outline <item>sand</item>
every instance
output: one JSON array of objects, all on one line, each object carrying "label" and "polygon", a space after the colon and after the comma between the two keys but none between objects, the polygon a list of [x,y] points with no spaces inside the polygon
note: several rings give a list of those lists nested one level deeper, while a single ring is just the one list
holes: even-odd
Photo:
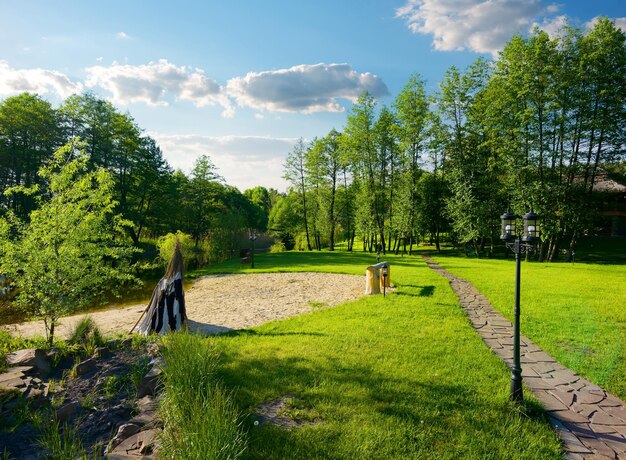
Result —
[{"label": "sand", "polygon": [[[320,273],[273,273],[269,274],[254,274],[214,275],[199,278],[185,294],[187,312],[190,330],[206,334],[212,334],[257,326],[270,321],[298,315],[322,308],[331,307],[343,302],[356,299],[364,294],[365,277],[351,275]],[[89,314],[95,321],[103,333],[128,332],[141,316],[147,305],[146,303],[120,308],[114,308]],[[31,337],[35,335],[45,335],[44,321],[32,321],[23,323],[0,326],[0,328],[24,337]],[[60,337],[67,337],[77,322],[86,315],[80,314],[61,319],[54,333]]]}]

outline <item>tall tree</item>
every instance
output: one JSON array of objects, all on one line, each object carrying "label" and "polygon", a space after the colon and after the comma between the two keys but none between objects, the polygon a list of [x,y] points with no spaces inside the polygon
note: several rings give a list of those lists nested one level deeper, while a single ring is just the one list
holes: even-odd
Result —
[{"label": "tall tree", "polygon": [[[8,98],[0,103],[0,190],[5,190],[11,187],[18,186],[30,187],[36,185],[40,186],[39,193],[45,192],[43,180],[38,174],[39,168],[52,157],[54,150],[62,144],[59,118],[57,113],[48,102],[36,94],[24,93],[20,95]],[[19,218],[26,218],[36,205],[36,196],[19,193],[8,195],[0,193],[0,216],[10,208]]]},{"label": "tall tree", "polygon": [[[405,238],[409,237],[409,251],[411,251],[415,238],[416,221],[419,210],[418,203],[418,181],[420,177],[423,158],[427,151],[427,143],[429,135],[430,115],[428,99],[424,87],[425,82],[419,75],[415,74],[410,77],[409,81],[398,95],[394,104],[397,112],[398,123],[397,128],[402,160],[403,179],[400,191],[400,210],[405,217],[399,229]],[[439,252],[439,232],[435,231],[435,241]]]},{"label": "tall tree", "polygon": [[294,188],[298,193],[302,202],[303,224],[305,232],[307,247],[308,251],[312,250],[309,232],[309,224],[307,212],[307,194],[306,159],[307,149],[301,137],[296,143],[292,150],[288,155],[284,167],[284,178],[289,181]]}]

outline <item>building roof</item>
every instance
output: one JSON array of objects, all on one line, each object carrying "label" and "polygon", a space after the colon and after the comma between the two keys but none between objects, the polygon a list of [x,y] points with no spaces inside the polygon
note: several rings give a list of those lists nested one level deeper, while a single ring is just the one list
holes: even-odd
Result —
[{"label": "building roof", "polygon": [[612,193],[626,193],[626,185],[616,181],[610,178],[606,172],[602,171],[601,170],[595,178],[593,187],[592,192]]}]

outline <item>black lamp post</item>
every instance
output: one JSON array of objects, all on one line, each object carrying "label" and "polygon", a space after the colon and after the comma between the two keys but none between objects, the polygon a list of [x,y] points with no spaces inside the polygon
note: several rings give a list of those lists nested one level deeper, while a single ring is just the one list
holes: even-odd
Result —
[{"label": "black lamp post", "polygon": [[255,241],[257,238],[256,230],[249,230],[249,239],[251,243],[251,268],[254,268],[254,259],[255,245]]},{"label": "black lamp post", "polygon": [[514,331],[514,361],[511,378],[511,383],[510,396],[513,401],[520,402],[523,400],[522,382],[522,371],[520,361],[520,289],[521,255],[523,253],[532,252],[536,243],[540,241],[539,216],[532,211],[523,216],[523,229],[521,233],[517,231],[517,221],[520,217],[513,214],[508,211],[501,216],[501,238],[505,243],[507,247],[515,253],[516,261],[515,308]]}]

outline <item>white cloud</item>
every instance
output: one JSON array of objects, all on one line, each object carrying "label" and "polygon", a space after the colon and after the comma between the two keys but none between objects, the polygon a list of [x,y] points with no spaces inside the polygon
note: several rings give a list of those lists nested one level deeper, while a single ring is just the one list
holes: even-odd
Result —
[{"label": "white cloud", "polygon": [[232,116],[233,110],[230,102],[223,92],[222,87],[216,82],[206,77],[202,70],[182,66],[178,67],[164,59],[157,62],[139,66],[114,64],[110,66],[94,66],[86,69],[89,76],[86,82],[87,87],[99,87],[111,92],[113,102],[123,105],[136,102],[142,102],[152,106],[168,106],[167,98],[172,97],[181,100],[188,100],[198,107],[210,105],[221,105],[224,109],[223,116]]},{"label": "white cloud", "polygon": [[121,31],[116,33],[116,37],[120,39],[126,39],[130,38],[129,35],[125,32]]},{"label": "white cloud", "polygon": [[546,14],[554,14],[559,10],[556,4],[543,5],[539,0],[409,0],[406,5],[396,10],[396,17],[405,19],[410,30],[416,33],[432,35],[434,49],[441,51],[451,51],[470,50],[475,52],[496,54],[513,34],[525,32],[534,20]]},{"label": "white cloud", "polygon": [[534,22],[529,30],[531,31],[536,28],[545,31],[551,38],[555,38],[560,36],[564,29],[568,24],[568,19],[565,15],[561,15],[554,18],[546,19],[540,23]]},{"label": "white cloud", "polygon": [[31,92],[40,94],[55,93],[63,99],[74,93],[82,91],[82,84],[72,82],[68,76],[60,72],[37,68],[31,69],[12,69],[6,61],[0,59],[0,94],[7,95],[17,94],[23,92]]},{"label": "white cloud", "polygon": [[[623,17],[619,18],[610,18],[613,23],[625,33],[626,33],[626,17]],[[598,21],[600,17],[596,16],[585,24],[585,28],[588,30],[593,28]]]},{"label": "white cloud", "polygon": [[238,187],[241,191],[259,185],[276,188],[280,191],[286,191],[288,183],[282,178],[283,170],[283,164],[287,155],[292,149],[298,139],[254,136],[226,136],[216,137],[196,135],[166,135],[153,132],[146,133],[157,141],[170,165],[189,174],[196,159],[203,154],[208,154],[218,169],[219,174],[223,176],[228,184]]},{"label": "white cloud", "polygon": [[359,74],[347,64],[327,64],[321,63],[313,65],[300,65],[285,69],[261,72],[250,72],[244,77],[239,77],[229,80],[227,86],[228,95],[236,99],[238,106],[271,111],[308,113],[319,112],[340,112],[344,110],[339,103],[340,99],[355,101],[365,90],[375,97],[387,95],[389,91],[381,78],[368,72]]}]

